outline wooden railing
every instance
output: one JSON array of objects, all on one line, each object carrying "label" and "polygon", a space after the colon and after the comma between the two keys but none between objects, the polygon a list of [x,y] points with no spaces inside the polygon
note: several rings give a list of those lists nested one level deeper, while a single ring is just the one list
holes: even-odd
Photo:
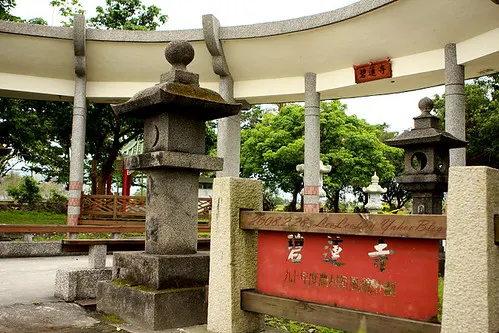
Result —
[{"label": "wooden railing", "polygon": [[[142,225],[145,220],[146,206],[146,197],[142,196],[97,195],[82,195],[81,202],[81,209],[79,225],[109,225],[125,223],[127,225]],[[198,203],[198,217],[208,224],[211,210],[211,198],[199,198]]]},{"label": "wooden railing", "polygon": [[[0,233],[11,234],[9,233],[26,234],[25,240],[30,240],[33,234],[48,233],[52,232],[71,233],[85,232],[86,233],[112,233],[117,234],[125,232],[145,232],[146,197],[142,196],[95,195],[82,195],[81,202],[81,212],[79,222],[77,226],[61,225],[4,225],[0,224]],[[210,222],[211,198],[199,198],[198,205],[198,232],[206,233],[211,231]]]}]

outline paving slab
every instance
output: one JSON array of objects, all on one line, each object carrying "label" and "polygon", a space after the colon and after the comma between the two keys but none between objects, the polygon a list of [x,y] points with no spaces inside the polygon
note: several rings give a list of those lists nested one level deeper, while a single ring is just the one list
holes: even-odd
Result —
[{"label": "paving slab", "polygon": [[67,333],[85,332],[90,333],[105,333],[116,332],[116,328],[101,321],[91,316],[81,307],[73,303],[57,302],[49,302],[51,303],[0,305],[0,333],[33,333],[44,332]]},{"label": "paving slab", "polygon": [[[38,257],[16,258],[0,258],[0,274],[1,278],[0,289],[0,305],[6,305],[18,303],[28,304],[34,302],[54,302],[59,300],[54,297],[55,274],[58,268],[81,268],[88,267],[88,256],[60,256],[56,257]],[[106,266],[112,266],[112,256],[108,255],[106,259]]]}]

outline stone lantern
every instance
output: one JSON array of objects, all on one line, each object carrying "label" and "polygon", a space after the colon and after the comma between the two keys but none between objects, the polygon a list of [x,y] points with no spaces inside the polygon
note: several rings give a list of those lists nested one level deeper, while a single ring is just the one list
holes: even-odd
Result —
[{"label": "stone lantern", "polygon": [[393,139],[384,141],[387,145],[404,149],[404,174],[396,179],[399,184],[413,196],[413,213],[422,214],[442,214],[442,205],[443,193],[447,191],[447,185],[449,162],[449,149],[465,147],[467,143],[440,129],[439,119],[429,113],[433,110],[433,101],[426,97],[419,101],[418,106],[421,111],[421,115],[414,118],[414,129],[405,132]]},{"label": "stone lantern", "polygon": [[381,195],[387,192],[387,188],[382,188],[379,184],[379,178],[375,172],[371,179],[372,183],[367,187],[362,188],[363,192],[368,194],[368,203],[364,206],[370,214],[375,214],[382,209]]},{"label": "stone lantern", "polygon": [[140,170],[148,174],[147,195],[145,252],[123,252],[114,254],[113,281],[100,281],[97,287],[98,311],[115,314],[128,321],[152,330],[189,326],[206,323],[206,287],[209,277],[209,252],[197,252],[197,235],[198,227],[197,216],[199,171],[220,171],[223,166],[223,159],[205,155],[205,121],[239,114],[241,104],[226,103],[218,93],[199,87],[199,76],[186,70],[186,66],[194,59],[194,49],[189,43],[182,41],[169,42],[164,55],[172,67],[170,71],[161,75],[159,84],[138,92],[127,102],[113,106],[114,112],[119,116],[139,118],[144,120],[144,150],[143,154],[126,157],[124,161],[127,170]]}]

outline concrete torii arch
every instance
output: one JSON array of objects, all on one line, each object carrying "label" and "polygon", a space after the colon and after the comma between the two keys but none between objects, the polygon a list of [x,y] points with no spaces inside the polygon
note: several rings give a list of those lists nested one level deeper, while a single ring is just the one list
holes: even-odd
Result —
[{"label": "concrete torii arch", "polygon": [[[165,43],[174,40],[188,40],[197,54],[189,70],[200,74],[201,86],[219,91],[226,100],[246,100],[249,104],[300,101],[306,100],[307,115],[317,118],[319,99],[333,99],[407,91],[446,83],[447,131],[464,140],[464,79],[499,72],[499,7],[496,0],[362,0],[338,10],[291,20],[234,27],[221,27],[212,15],[203,17],[203,29],[171,31],[110,31],[86,29],[83,17],[76,17],[74,28],[31,25],[0,21],[0,96],[60,100],[74,100],[74,113],[68,221],[74,223],[78,217],[82,174],[86,102],[118,102],[128,99],[136,92],[157,82],[159,73],[168,71],[162,56]],[[221,122],[219,151],[226,160],[223,175],[237,176],[239,168],[239,118]],[[392,59],[393,78],[355,85],[352,66],[388,57]],[[318,186],[318,163],[316,152],[308,151],[305,163],[311,166],[305,174],[305,186]],[[464,151],[453,152],[452,164],[464,164]],[[317,142],[308,140],[307,146],[318,146]]]}]

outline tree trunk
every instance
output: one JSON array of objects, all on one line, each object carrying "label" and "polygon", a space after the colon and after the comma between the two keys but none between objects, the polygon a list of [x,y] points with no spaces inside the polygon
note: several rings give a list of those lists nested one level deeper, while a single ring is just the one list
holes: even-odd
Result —
[{"label": "tree trunk", "polygon": [[336,190],[334,191],[333,202],[333,208],[335,213],[339,213],[340,211],[339,206],[340,194],[340,190]]}]

